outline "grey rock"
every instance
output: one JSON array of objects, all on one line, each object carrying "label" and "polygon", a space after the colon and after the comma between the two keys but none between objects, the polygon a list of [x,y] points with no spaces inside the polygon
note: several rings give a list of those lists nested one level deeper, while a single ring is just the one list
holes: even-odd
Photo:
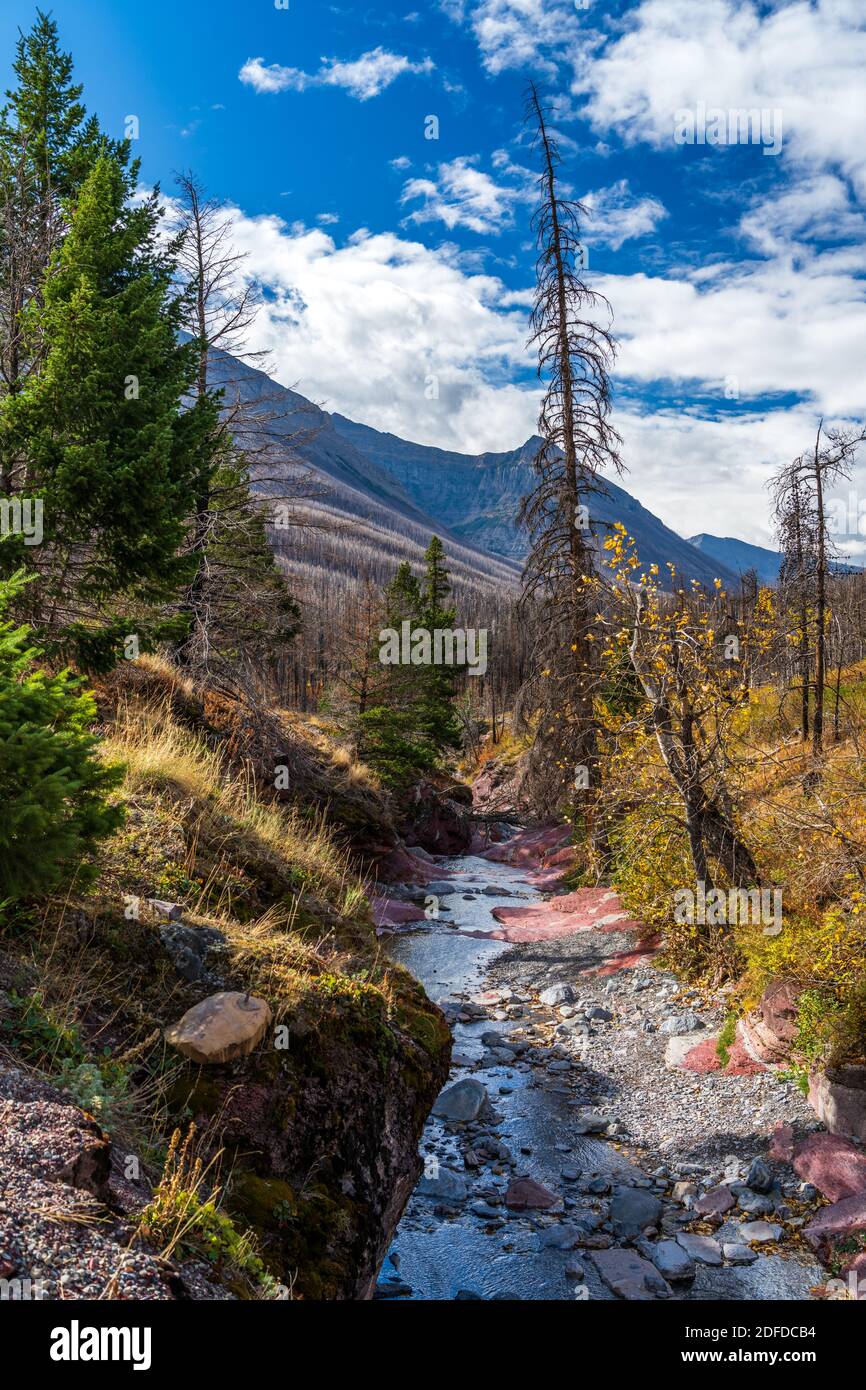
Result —
[{"label": "grey rock", "polygon": [[633,1187],[618,1186],[614,1190],[610,1206],[610,1219],[614,1233],[621,1238],[632,1238],[641,1234],[646,1227],[655,1226],[660,1218],[662,1207],[658,1197],[647,1190]]},{"label": "grey rock", "polygon": [[748,1188],[760,1194],[765,1194],[769,1192],[773,1184],[773,1178],[767,1163],[757,1156],[751,1163],[745,1178],[745,1183]]},{"label": "grey rock", "polygon": [[456,1123],[465,1123],[476,1119],[489,1105],[488,1093],[484,1085],[472,1077],[459,1080],[440,1093],[433,1107],[433,1114]]},{"label": "grey rock", "polygon": [[494,1220],[501,1221],[505,1218],[502,1210],[495,1207],[483,1200],[472,1201],[469,1208],[472,1213],[486,1220]]},{"label": "grey rock", "polygon": [[739,1233],[744,1241],[759,1243],[764,1243],[781,1239],[784,1234],[784,1230],[780,1225],[762,1220],[758,1220],[742,1224],[739,1229]]},{"label": "grey rock", "polygon": [[182,917],[183,913],[183,909],[180,904],[163,900],[155,899],[147,899],[148,904],[155,912],[171,921],[179,921]]},{"label": "grey rock", "polygon": [[573,1002],[574,997],[574,991],[571,985],[564,983],[548,986],[539,995],[540,1003],[550,1006]]},{"label": "grey rock", "polygon": [[692,1280],[697,1272],[694,1261],[685,1249],[676,1240],[668,1239],[660,1241],[651,1248],[651,1258],[656,1267],[665,1279],[671,1282],[683,1282]]},{"label": "grey rock", "polygon": [[617,1248],[592,1252],[591,1258],[602,1280],[615,1293],[627,1301],[648,1301],[658,1297],[668,1298],[671,1293],[670,1287],[656,1268],[649,1262],[633,1251]]},{"label": "grey rock", "polygon": [[691,1050],[700,1043],[705,1041],[704,1033],[693,1032],[687,1034],[674,1036],[667,1042],[664,1061],[667,1069],[680,1069],[684,1059]]},{"label": "grey rock", "polygon": [[438,1174],[434,1177],[422,1177],[416,1189],[417,1194],[423,1197],[438,1199],[447,1203],[460,1203],[466,1200],[468,1193],[466,1181],[460,1174],[453,1170],[445,1167],[440,1167]]},{"label": "grey rock", "polygon": [[751,1191],[747,1189],[741,1193],[737,1200],[738,1208],[748,1214],[756,1216],[765,1216],[771,1214],[775,1208],[771,1199],[761,1193]]},{"label": "grey rock", "polygon": [[720,1266],[722,1262],[722,1252],[718,1241],[710,1237],[681,1232],[676,1236],[676,1240],[687,1254],[696,1262],[712,1266]]},{"label": "grey rock", "polygon": [[662,1034],[670,1036],[681,1036],[702,1030],[705,1026],[703,1020],[693,1012],[684,1012],[667,1017],[660,1023],[658,1031]]},{"label": "grey rock", "polygon": [[575,1119],[573,1128],[576,1134],[602,1134],[609,1128],[610,1122],[609,1118],[594,1112],[586,1112]]},{"label": "grey rock", "polygon": [[755,1262],[758,1258],[758,1254],[747,1245],[737,1242],[726,1242],[722,1246],[724,1258],[730,1263],[736,1265],[747,1265]]}]

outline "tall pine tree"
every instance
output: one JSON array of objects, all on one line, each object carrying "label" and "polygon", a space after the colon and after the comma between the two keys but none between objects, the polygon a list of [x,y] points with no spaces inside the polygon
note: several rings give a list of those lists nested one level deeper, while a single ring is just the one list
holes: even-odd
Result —
[{"label": "tall pine tree", "polygon": [[456,667],[437,664],[430,659],[434,631],[453,628],[457,611],[447,603],[451,588],[441,541],[434,536],[425,554],[425,572],[423,585],[404,561],[384,591],[383,628],[397,634],[400,646],[405,622],[409,624],[409,635],[419,634],[419,639],[410,642],[410,654],[420,655],[424,647],[423,634],[427,636],[426,659],[383,663],[377,660],[375,673],[366,690],[367,707],[358,717],[358,745],[361,756],[377,770],[385,783],[400,788],[416,777],[440,769],[445,754],[460,747],[459,723],[454,704]]},{"label": "tall pine tree", "polygon": [[195,374],[195,348],[178,342],[183,300],[172,291],[175,247],[159,244],[157,194],[131,206],[134,176],[107,150],[98,157],[78,196],[67,233],[52,260],[41,296],[25,312],[26,340],[44,343],[42,368],[17,395],[7,397],[0,418],[0,450],[26,458],[26,491],[44,502],[44,542],[28,549],[9,536],[0,548],[8,564],[25,562],[39,575],[33,619],[46,641],[94,669],[111,666],[132,634],[143,651],[178,628],[156,620],[151,610],[168,599],[183,581],[186,572],[178,553],[203,468],[207,468],[215,405],[206,397],[185,411],[181,402]]}]

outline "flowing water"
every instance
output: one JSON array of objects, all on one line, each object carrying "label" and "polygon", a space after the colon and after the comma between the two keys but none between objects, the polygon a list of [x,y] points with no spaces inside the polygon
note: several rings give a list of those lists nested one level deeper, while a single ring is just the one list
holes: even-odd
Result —
[{"label": "flowing water", "polygon": [[[566,1277],[566,1266],[579,1255],[551,1247],[545,1234],[551,1224],[539,1213],[511,1214],[499,1230],[469,1209],[476,1192],[451,1215],[436,1214],[436,1200],[415,1193],[404,1214],[379,1280],[401,1287],[401,1296],[415,1300],[450,1300],[463,1297],[590,1301],[615,1298],[598,1277],[590,1259],[584,1259],[585,1281]],[[388,953],[416,975],[434,1001],[470,996],[483,990],[485,975],[492,961],[511,947],[489,935],[498,926],[491,913],[495,906],[540,900],[542,895],[526,879],[524,870],[470,856],[439,861],[442,879],[459,884],[459,891],[439,898],[443,910],[437,921],[386,938]],[[575,1105],[569,1088],[535,1069],[522,1070],[509,1063],[475,1068],[471,1065],[454,1068],[451,1081],[471,1074],[485,1085],[500,1122],[494,1131],[518,1160],[516,1173],[527,1173],[555,1191],[563,1190],[563,1165],[626,1182],[643,1175],[608,1142],[574,1134]],[[699,1265],[694,1285],[676,1296],[691,1299],[803,1299],[821,1272],[816,1267],[776,1256],[763,1256],[754,1266],[711,1269]],[[522,1024],[484,1020],[454,1026],[454,1058],[479,1060],[486,1050],[479,1039],[486,1030],[504,1034]],[[439,1119],[430,1117],[421,1144],[422,1155],[465,1173],[458,1145]],[[471,1187],[505,1186],[506,1178],[492,1176],[489,1167],[478,1174],[465,1174]],[[481,894],[489,885],[507,890],[499,896]],[[587,1205],[576,1191],[574,1205]]]}]

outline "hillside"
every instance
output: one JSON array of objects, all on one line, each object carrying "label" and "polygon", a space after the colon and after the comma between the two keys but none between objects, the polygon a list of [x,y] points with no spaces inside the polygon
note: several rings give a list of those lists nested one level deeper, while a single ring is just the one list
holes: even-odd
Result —
[{"label": "hillside", "polygon": [[724,565],[739,575],[753,570],[762,584],[773,584],[777,583],[782,556],[777,552],[730,537],[718,537],[704,532],[689,538],[691,544],[712,560]]},{"label": "hillside", "polygon": [[[403,559],[417,562],[431,532],[446,540],[458,593],[480,594],[491,587],[514,584],[527,552],[526,537],[515,524],[521,500],[535,486],[531,460],[539,444],[536,437],[505,453],[463,454],[414,443],[327,411],[259,371],[223,353],[214,354],[215,379],[222,384],[228,401],[243,400],[269,437],[272,455],[258,471],[262,478],[291,477],[299,461],[309,469],[319,491],[304,510],[316,527],[303,537],[293,537],[290,567],[326,568],[328,575],[356,576],[364,568],[380,581]],[[604,531],[620,520],[635,538],[643,564],[675,564],[680,575],[710,584],[716,576],[733,585],[737,571],[695,549],[619,485],[607,479],[592,506],[593,517]],[[260,491],[275,493],[280,484],[261,480]]]}]

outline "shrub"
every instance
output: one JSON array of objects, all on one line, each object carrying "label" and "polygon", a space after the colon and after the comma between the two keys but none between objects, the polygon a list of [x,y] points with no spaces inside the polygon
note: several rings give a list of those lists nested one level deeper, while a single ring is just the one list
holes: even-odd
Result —
[{"label": "shrub", "polygon": [[[107,795],[121,782],[120,768],[104,765],[96,758],[96,739],[87,731],[96,715],[94,698],[67,669],[54,675],[36,665],[40,652],[28,644],[29,629],[0,621],[0,899],[14,900],[51,890],[122,821],[121,808],[107,804]],[[0,615],[24,586],[21,574],[0,583]]]},{"label": "shrub", "polygon": [[204,1260],[213,1265],[217,1276],[229,1284],[237,1283],[238,1291],[248,1296],[269,1297],[273,1295],[273,1285],[251,1235],[238,1230],[232,1219],[219,1205],[220,1188],[209,1181],[209,1173],[216,1159],[206,1165],[196,1151],[196,1127],[191,1123],[185,1136],[176,1128],[171,1138],[162,1176],[151,1201],[140,1215],[139,1233],[160,1251],[163,1258],[177,1257]]}]

